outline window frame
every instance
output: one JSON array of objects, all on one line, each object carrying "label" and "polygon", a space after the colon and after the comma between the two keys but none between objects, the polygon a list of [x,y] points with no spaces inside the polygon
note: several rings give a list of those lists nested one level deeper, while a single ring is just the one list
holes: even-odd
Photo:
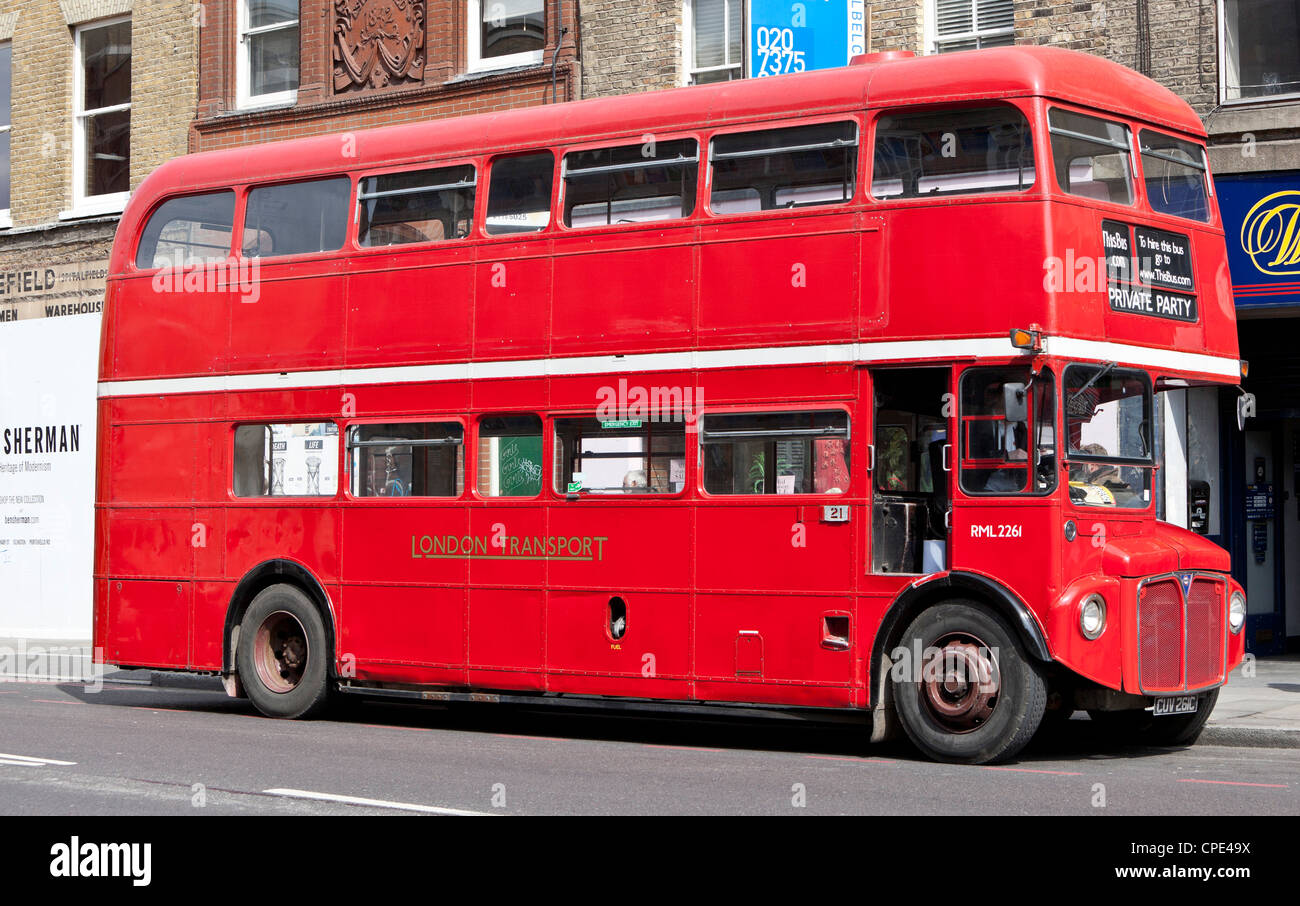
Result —
[{"label": "window frame", "polygon": [[[355,222],[357,218],[356,198],[359,182],[355,174],[347,172],[335,172],[292,177],[276,181],[243,184],[236,187],[238,193],[234,231],[234,248],[237,259],[250,262],[257,261],[261,267],[287,261],[300,261],[334,257],[371,249],[367,248],[358,249],[355,239]],[[342,244],[336,249],[293,253],[249,256],[245,254],[244,235],[247,228],[247,216],[251,194],[257,190],[310,182],[327,181],[338,179],[349,179],[349,194],[343,226],[344,236]],[[384,246],[374,250],[382,251],[391,247]]]},{"label": "window frame", "polygon": [[[299,503],[306,501],[336,501],[342,499],[345,484],[343,467],[346,463],[343,428],[337,420],[326,418],[296,418],[283,420],[241,420],[231,424],[229,449],[231,453],[230,467],[226,484],[228,498],[231,502],[244,505],[281,506],[283,501]],[[269,490],[273,485],[273,474],[268,477],[268,490],[260,495],[242,496],[237,493],[239,460],[238,455],[238,433],[242,428],[259,427],[267,431],[267,441],[274,436],[270,429],[274,426],[314,425],[335,425],[338,440],[335,459],[335,489],[333,494],[305,495],[272,495]]]},{"label": "window frame", "polygon": [[[466,457],[466,488],[472,500],[489,502],[502,501],[506,504],[528,501],[543,501],[551,498],[550,483],[547,479],[547,463],[553,464],[551,433],[548,429],[548,416],[537,410],[519,409],[505,409],[496,411],[476,413],[469,421],[467,428],[472,426],[472,455]],[[539,482],[539,492],[535,495],[495,495],[482,493],[479,484],[480,454],[484,420],[498,418],[515,418],[532,417],[538,419],[540,425],[541,459],[542,473]],[[489,435],[489,437],[502,436],[508,437],[513,435]]]},{"label": "window frame", "polygon": [[251,93],[252,82],[251,49],[249,38],[292,28],[298,36],[299,43],[298,84],[301,84],[302,55],[301,50],[301,6],[297,18],[254,28],[250,27],[249,0],[236,0],[235,58],[236,106],[240,110],[292,105],[297,101],[298,87],[277,92],[271,92],[255,95]]},{"label": "window frame", "polygon": [[[866,172],[864,168],[863,139],[867,132],[863,113],[855,111],[850,111],[811,117],[746,123],[714,130],[702,135],[702,184],[697,193],[697,213],[709,218],[731,220],[755,217],[786,217],[840,212],[863,201]],[[854,190],[850,197],[841,201],[826,203],[813,203],[789,207],[776,207],[766,210],[719,213],[713,209],[712,200],[714,177],[714,142],[717,138],[741,134],[758,133],[810,126],[824,125],[830,123],[853,123],[856,128],[857,161],[854,167]],[[772,149],[772,153],[780,153],[780,149]]]},{"label": "window frame", "polygon": [[[578,410],[574,411],[548,413],[544,420],[549,429],[549,442],[551,450],[549,492],[560,500],[569,501],[579,499],[584,502],[600,500],[617,502],[631,500],[641,501],[650,500],[662,501],[679,499],[687,496],[690,489],[690,467],[689,462],[692,431],[685,421],[675,422],[662,422],[651,419],[640,419],[645,424],[677,424],[683,427],[683,441],[682,456],[685,473],[681,490],[677,491],[656,492],[650,489],[647,481],[647,488],[639,493],[632,493],[625,489],[620,493],[568,492],[557,487],[555,481],[564,465],[559,459],[562,453],[556,422],[562,420],[599,420],[595,410]],[[655,454],[648,445],[644,455],[648,466],[655,457],[671,458],[672,454]],[[645,436],[652,441],[656,433],[651,431]]]},{"label": "window frame", "polygon": [[[423,161],[413,164],[390,165],[379,169],[360,171],[354,174],[353,204],[346,248],[361,253],[394,253],[406,249],[417,249],[458,243],[483,236],[479,215],[486,182],[483,176],[487,169],[484,160],[470,157],[445,161]],[[470,214],[470,228],[466,236],[458,238],[447,238],[389,245],[363,245],[361,241],[360,220],[362,201],[362,181],[369,178],[376,178],[460,167],[469,166],[474,171],[474,204]],[[409,194],[420,194],[428,189],[410,190]]]},{"label": "window frame", "polygon": [[[934,55],[949,52],[961,52],[941,50],[939,45],[942,43],[975,40],[978,47],[969,49],[984,49],[982,42],[985,38],[1011,36],[1011,44],[994,46],[1010,46],[1014,44],[1015,32],[1014,18],[1012,25],[982,30],[978,28],[978,0],[968,0],[972,10],[972,30],[954,35],[938,36],[938,0],[924,0],[924,55]],[[1014,0],[1005,0],[1011,7],[1014,15]]]},{"label": "window frame", "polygon": [[[360,502],[364,505],[374,505],[376,500],[382,505],[390,505],[395,501],[409,500],[420,506],[441,502],[448,503],[463,503],[467,498],[475,465],[472,461],[469,418],[457,415],[422,415],[385,418],[381,417],[350,420],[340,426],[340,448],[343,464],[339,483],[343,498],[351,502]],[[462,430],[460,444],[446,444],[461,447],[461,485],[457,494],[446,496],[425,496],[406,494],[401,496],[361,495],[352,492],[354,478],[352,464],[353,432],[368,426],[379,425],[459,425]],[[422,442],[401,443],[372,441],[359,444],[361,448],[380,445],[441,446],[445,444]]]},{"label": "window frame", "polygon": [[[683,0],[682,61],[681,85],[685,87],[691,87],[701,84],[720,84],[724,82],[742,80],[748,77],[747,66],[747,39],[746,24],[748,0],[736,0],[740,19],[741,59],[733,63],[729,60],[730,46],[729,36],[726,32],[729,26],[729,3],[724,10],[723,65],[711,67],[695,67],[695,31],[697,22],[695,12],[697,0]],[[700,73],[731,71],[738,71],[737,77],[713,83],[697,83],[696,76]]]},{"label": "window frame", "polygon": [[[735,500],[754,501],[767,501],[777,505],[792,501],[803,503],[817,501],[827,505],[845,504],[861,494],[855,490],[854,461],[854,419],[851,407],[848,403],[832,401],[812,401],[805,405],[780,404],[769,406],[731,406],[707,407],[695,416],[695,491],[701,498],[722,502]],[[709,416],[728,415],[777,415],[825,412],[841,413],[845,416],[849,461],[849,485],[838,494],[811,492],[791,494],[718,494],[708,491],[705,485],[705,438],[707,431],[705,421]]]},{"label": "window frame", "polygon": [[[1208,148],[1201,140],[1152,127],[1141,121],[1134,121],[1133,136],[1136,147],[1135,165],[1140,169],[1136,181],[1140,186],[1140,190],[1150,211],[1157,216],[1170,218],[1179,222],[1209,226],[1217,223],[1217,204],[1215,200],[1214,181],[1209,169]],[[1147,155],[1201,171],[1202,185],[1205,193],[1206,219],[1202,220],[1155,209],[1148,191],[1144,160]],[[1151,133],[1196,146],[1202,152],[1200,165],[1179,160],[1159,151],[1148,152],[1143,150],[1142,137],[1144,133]]]},{"label": "window frame", "polygon": [[[129,24],[133,21],[129,14],[82,23],[74,27],[72,122],[73,135],[72,156],[72,209],[60,214],[61,219],[120,213],[124,210],[130,195],[130,189],[122,192],[90,195],[86,169],[88,161],[86,142],[88,138],[86,127],[91,117],[119,112],[131,113],[132,101],[100,108],[84,109],[85,72],[84,37],[88,32],[117,25]],[[134,64],[134,41],[131,53],[131,63]]]},{"label": "window frame", "polygon": [[[1145,186],[1141,169],[1140,150],[1137,146],[1138,122],[1120,116],[1112,112],[1078,108],[1056,100],[1051,100],[1043,105],[1042,123],[1047,162],[1051,172],[1051,190],[1064,198],[1092,205],[1108,206],[1130,219],[1135,209],[1151,210],[1145,199]],[[1128,174],[1131,198],[1128,202],[1098,199],[1067,190],[1057,179],[1056,153],[1052,140],[1054,133],[1104,147],[1112,147],[1117,151],[1124,150],[1128,155]],[[1053,110],[1119,125],[1127,131],[1127,147],[1117,142],[1110,142],[1070,130],[1052,128],[1050,115]]]},{"label": "window frame", "polygon": [[[483,239],[508,242],[525,241],[554,232],[562,213],[561,194],[559,189],[561,152],[554,146],[544,145],[523,150],[499,152],[483,158],[479,165],[486,178],[478,177],[476,200],[476,216],[475,230],[470,235]],[[489,228],[492,191],[496,165],[500,161],[536,156],[549,153],[552,158],[551,182],[547,224],[541,229],[499,232],[492,232]]]},{"label": "window frame", "polygon": [[11,38],[0,42],[0,47],[8,47],[10,54],[10,63],[8,71],[0,76],[7,79],[9,86],[10,108],[8,112],[9,123],[0,124],[0,135],[8,136],[10,141],[9,156],[9,173],[5,176],[9,180],[10,200],[10,206],[0,209],[0,229],[7,229],[12,227],[12,194],[13,190],[12,175],[13,171],[12,162],[13,149],[12,138],[13,58],[13,43]]},{"label": "window frame", "polygon": [[[704,172],[708,164],[703,153],[709,139],[699,132],[654,134],[656,144],[688,140],[696,141],[696,154],[695,199],[691,210],[679,217],[657,220],[578,226],[570,226],[565,222],[568,188],[567,156],[573,153],[621,148],[643,143],[638,136],[628,136],[618,139],[562,146],[555,150],[558,170],[554,185],[559,188],[553,191],[556,210],[552,214],[554,223],[560,232],[584,232],[590,230],[604,231],[618,229],[669,229],[675,226],[688,223],[705,210],[700,197],[705,183]],[[645,167],[664,166],[666,161],[644,164]],[[615,165],[622,169],[633,169],[632,165]]]},{"label": "window frame", "polygon": [[[1300,90],[1282,94],[1229,98],[1228,73],[1229,66],[1228,39],[1228,18],[1226,14],[1226,0],[1216,0],[1217,36],[1218,103],[1222,106],[1236,106],[1258,104],[1272,104],[1300,99]],[[1240,92],[1240,66],[1238,62],[1238,82],[1237,91]],[[1238,35],[1239,29],[1234,28],[1234,36]]]},{"label": "window frame", "polygon": [[[235,240],[240,233],[236,232],[241,217],[240,206],[240,194],[237,188],[208,188],[160,197],[141,220],[139,230],[135,237],[128,266],[131,270],[141,273],[146,273],[174,266],[170,263],[142,268],[139,264],[139,255],[146,235],[154,217],[168,203],[179,200],[217,195],[228,192],[233,196],[234,207],[232,212],[231,241],[224,258],[220,263],[209,262],[202,264],[186,264],[187,268],[210,268],[227,264],[236,253]],[[160,239],[155,241],[155,257],[156,245]]]},{"label": "window frame", "polygon": [[[1068,410],[1068,401],[1070,372],[1075,369],[1101,369],[1105,362],[1069,361],[1061,368],[1059,405],[1061,433],[1057,442],[1058,469],[1065,469],[1065,480],[1059,483],[1066,488],[1066,499],[1074,507],[1082,511],[1093,512],[1103,511],[1120,515],[1134,515],[1151,511],[1156,504],[1158,482],[1162,468],[1156,453],[1156,383],[1149,372],[1136,366],[1116,364],[1107,376],[1130,375],[1139,378],[1144,384],[1143,400],[1145,420],[1151,427],[1150,449],[1146,459],[1109,455],[1104,457],[1072,451],[1070,436],[1071,417]],[[1118,467],[1142,468],[1148,470],[1150,483],[1149,500],[1141,507],[1103,506],[1078,502],[1070,499],[1068,490],[1070,486],[1069,469],[1073,463],[1108,465]]]},{"label": "window frame", "polygon": [[[874,204],[892,204],[941,203],[983,201],[1003,197],[1018,198],[1030,196],[1044,191],[1042,171],[1044,165],[1042,137],[1036,108],[1029,104],[1022,107],[1012,99],[985,98],[958,104],[924,105],[876,108],[870,112],[868,153],[860,155],[868,168],[862,178],[863,190],[867,199]],[[1024,188],[962,191],[939,193],[931,196],[921,195],[910,197],[903,195],[880,197],[874,195],[872,187],[875,177],[875,153],[880,120],[888,116],[929,113],[938,114],[982,109],[1005,108],[1019,113],[1028,126],[1033,163],[1034,180]]]},{"label": "window frame", "polygon": [[[967,456],[967,443],[966,428],[968,420],[993,420],[997,416],[966,416],[964,401],[966,376],[985,370],[1003,371],[1022,370],[1032,375],[1031,366],[1013,361],[1005,364],[980,363],[965,367],[958,380],[956,429],[957,435],[956,457],[957,488],[967,497],[982,499],[987,498],[1043,498],[1053,496],[1060,487],[1061,453],[1061,382],[1054,367],[1044,365],[1033,377],[1035,385],[1045,378],[1051,381],[1052,416],[1050,420],[1052,431],[1052,477],[1046,489],[1036,489],[1037,480],[1036,465],[1032,457],[1037,455],[1037,433],[1045,425],[1034,403],[1034,385],[1029,390],[1028,444],[1031,457],[1026,460],[1027,483],[1025,489],[1016,491],[993,491],[968,489],[965,482],[969,462],[980,462]],[[1005,423],[1005,415],[1000,419]]]},{"label": "window frame", "polygon": [[466,72],[479,73],[511,68],[541,65],[544,61],[547,48],[551,46],[551,17],[550,0],[542,0],[544,29],[543,47],[537,50],[492,57],[483,57],[481,42],[482,5],[492,0],[466,0],[465,38],[466,46]]}]

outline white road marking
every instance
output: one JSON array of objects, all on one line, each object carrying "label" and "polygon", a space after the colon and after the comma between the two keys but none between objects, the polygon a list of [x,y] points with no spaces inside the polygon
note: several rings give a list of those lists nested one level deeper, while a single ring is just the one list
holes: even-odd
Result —
[{"label": "white road marking", "polygon": [[76,762],[3,753],[0,753],[0,764],[5,764],[27,766],[73,766]]},{"label": "white road marking", "polygon": [[392,801],[292,789],[270,789],[262,791],[267,794],[302,799],[343,803],[344,804],[409,811],[432,814],[459,816],[491,816],[491,813]]}]

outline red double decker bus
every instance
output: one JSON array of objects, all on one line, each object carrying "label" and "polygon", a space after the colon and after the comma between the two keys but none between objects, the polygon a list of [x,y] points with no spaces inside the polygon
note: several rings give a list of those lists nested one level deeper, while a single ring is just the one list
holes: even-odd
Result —
[{"label": "red double decker bus", "polygon": [[1084,709],[1148,742],[1194,740],[1243,649],[1244,596],[1222,548],[1156,517],[1161,476],[1159,394],[1174,388],[1239,384],[1240,368],[1224,244],[1198,118],[1180,98],[1129,69],[1072,51],[1019,47],[923,58],[882,54],[833,70],[325,136],[179,158],[156,170],[132,196],[112,252],[101,347],[94,640],[107,663],[216,674],[268,716],[309,717],[344,693],[424,699],[783,709],[861,720],[878,740],[898,726],[929,757],[976,764],[1013,757],[1047,717]]}]

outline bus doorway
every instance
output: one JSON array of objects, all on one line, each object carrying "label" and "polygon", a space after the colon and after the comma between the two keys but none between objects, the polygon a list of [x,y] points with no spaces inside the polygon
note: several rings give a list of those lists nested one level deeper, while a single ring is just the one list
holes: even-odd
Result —
[{"label": "bus doorway", "polygon": [[948,562],[951,454],[949,436],[951,370],[945,367],[876,369],[872,374],[874,401],[874,454],[872,466],[872,542],[871,571],[876,574],[924,574],[946,570]]}]

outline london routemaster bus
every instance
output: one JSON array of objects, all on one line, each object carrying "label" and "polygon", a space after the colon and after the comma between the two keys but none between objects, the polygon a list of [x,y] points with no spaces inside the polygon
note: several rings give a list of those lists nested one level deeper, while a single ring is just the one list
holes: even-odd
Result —
[{"label": "london routemaster bus", "polygon": [[870,55],[845,68],[398,126],[187,156],[162,165],[133,193],[112,249],[100,361],[94,637],[105,663],[214,674],[268,716],[310,717],[339,695],[691,709],[747,708],[860,720],[876,740],[900,730],[928,757],[973,764],[1012,758],[1044,722],[1083,710],[1138,742],[1184,744],[1198,735],[1243,647],[1244,596],[1222,548],[1158,518],[1162,392],[1241,382],[1223,236],[1197,115],[1170,91],[1122,66],[1071,51],[1018,47],[941,56]]}]

